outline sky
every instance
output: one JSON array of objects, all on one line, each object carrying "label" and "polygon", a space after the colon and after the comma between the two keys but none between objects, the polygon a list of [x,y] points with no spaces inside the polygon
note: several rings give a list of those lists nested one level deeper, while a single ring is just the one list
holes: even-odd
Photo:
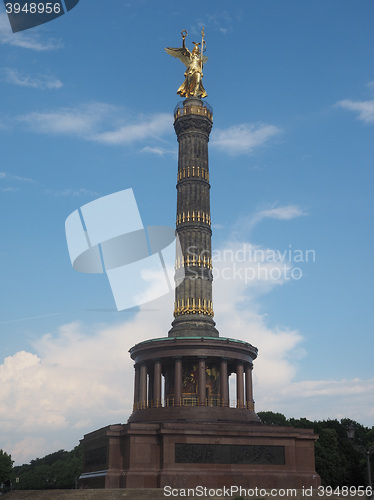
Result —
[{"label": "sky", "polygon": [[257,411],[276,411],[291,417],[315,420],[350,418],[370,427],[374,426],[373,323],[373,234],[374,78],[374,3],[370,0],[243,0],[206,2],[82,0],[69,13],[40,27],[12,34],[4,7],[0,5],[0,155],[0,445],[19,465],[60,449],[71,450],[86,433],[113,423],[126,423],[133,407],[133,365],[127,350],[142,340],[166,336],[173,318],[173,292],[132,310],[117,311],[107,277],[102,274],[82,274],[72,269],[65,237],[65,219],[78,208],[103,196],[132,187],[144,225],[174,227],[176,206],[177,142],[173,127],[173,109],[180,99],[176,91],[183,81],[184,65],[164,52],[164,47],[181,47],[181,29],[188,30],[187,45],[191,50],[204,25],[207,45],[203,82],[215,115],[209,150],[215,279],[213,286],[215,320],[221,336],[246,340],[260,350],[254,365],[254,394]]}]

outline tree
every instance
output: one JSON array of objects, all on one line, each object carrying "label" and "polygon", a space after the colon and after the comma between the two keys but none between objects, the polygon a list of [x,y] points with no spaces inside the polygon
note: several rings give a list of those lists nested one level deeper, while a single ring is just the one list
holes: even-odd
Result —
[{"label": "tree", "polygon": [[10,485],[14,478],[13,463],[15,462],[11,459],[11,455],[8,454],[1,449],[0,450],[0,484],[4,484],[4,489],[10,488]]},{"label": "tree", "polygon": [[289,426],[290,426],[290,424],[284,415],[280,413],[275,413],[271,411],[262,411],[264,412],[259,412],[257,413],[263,423],[268,425]]},{"label": "tree", "polygon": [[[348,439],[346,433],[347,425],[353,424],[356,430],[355,443],[367,447],[374,444],[374,428],[369,429],[358,423],[348,419],[337,420],[311,421],[305,418],[301,418],[297,419],[293,418],[287,419],[283,414],[268,411],[257,413],[264,424],[270,425],[291,426],[295,428],[311,428],[319,437],[315,444],[315,459],[316,471],[321,477],[322,485],[335,487],[340,486],[358,486],[366,484],[366,467],[365,456],[357,452]],[[374,475],[374,465],[372,462],[372,474]]]},{"label": "tree", "polygon": [[71,489],[75,487],[76,482],[82,471],[83,459],[83,453],[82,446],[78,445],[72,451],[68,452],[64,450],[60,450],[44,457],[31,460],[30,464],[25,464],[21,466],[16,466],[15,469],[16,474],[19,478],[19,482],[18,489],[34,489],[38,490],[47,489]]}]

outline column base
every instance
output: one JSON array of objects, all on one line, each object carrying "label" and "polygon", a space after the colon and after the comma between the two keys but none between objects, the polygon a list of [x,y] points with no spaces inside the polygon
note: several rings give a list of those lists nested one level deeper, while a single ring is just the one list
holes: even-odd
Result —
[{"label": "column base", "polygon": [[188,319],[189,320],[176,318],[172,323],[172,327],[168,333],[168,337],[212,337],[216,338],[219,337],[219,333],[215,326],[215,322],[211,319],[208,320],[204,318]]}]

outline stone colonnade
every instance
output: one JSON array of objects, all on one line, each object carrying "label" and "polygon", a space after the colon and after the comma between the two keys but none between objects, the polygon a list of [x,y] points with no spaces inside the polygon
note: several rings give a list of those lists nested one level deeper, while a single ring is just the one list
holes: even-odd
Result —
[{"label": "stone colonnade", "polygon": [[[239,360],[221,358],[216,360],[220,368],[220,395],[219,402],[215,401],[214,406],[230,407],[229,375],[236,372],[236,408],[245,408],[250,410],[254,410],[253,396],[252,371],[253,367],[252,363],[246,362]],[[135,367],[134,410],[147,408],[164,406],[163,401],[163,384],[162,375],[164,371],[161,359],[156,359],[150,362],[150,360],[137,363]],[[173,360],[174,364],[174,396],[171,403],[169,397],[167,405],[174,406],[183,406],[183,381],[182,370],[184,362],[192,363],[190,358],[175,357]],[[193,361],[197,361],[198,370],[197,385],[197,396],[196,405],[203,406],[213,406],[206,396],[206,357],[199,357]],[[170,366],[170,357],[167,361],[168,368]],[[189,401],[189,406],[191,406],[191,401]]]}]

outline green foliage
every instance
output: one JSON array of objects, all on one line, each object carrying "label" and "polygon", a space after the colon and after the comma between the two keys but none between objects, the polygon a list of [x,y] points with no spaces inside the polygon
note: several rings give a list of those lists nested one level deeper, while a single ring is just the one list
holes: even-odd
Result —
[{"label": "green foliage", "polygon": [[[315,444],[315,457],[316,471],[320,475],[323,486],[330,486],[334,487],[343,486],[364,486],[367,484],[366,463],[365,454],[357,452],[348,439],[346,431],[348,424],[353,424],[355,428],[355,444],[367,447],[374,444],[374,428],[370,429],[365,427],[358,423],[347,419],[338,420],[310,421],[305,418],[296,419],[292,418],[288,419],[283,415],[279,413],[267,412],[259,412],[258,414],[262,421],[266,424],[286,426],[291,426],[295,428],[311,428],[319,437]],[[372,475],[373,473],[373,462],[372,464]]]},{"label": "green foliage", "polygon": [[289,426],[290,426],[290,423],[289,423],[284,415],[280,413],[276,413],[269,411],[265,411],[263,412],[259,412],[257,413],[263,423],[268,425]]},{"label": "green foliage", "polygon": [[0,448],[0,485],[3,484],[3,491],[7,491],[10,487],[10,483],[14,481],[13,463],[14,461],[10,458],[12,457]]},{"label": "green foliage", "polygon": [[341,453],[339,442],[338,434],[335,429],[329,428],[321,428],[319,434],[319,439],[315,446],[316,456],[316,468],[321,471],[323,471],[323,484],[332,486],[345,485],[345,472],[348,468],[348,461],[345,455]]},{"label": "green foliage", "polygon": [[14,469],[16,476],[20,478],[16,489],[71,489],[75,487],[76,480],[80,475],[82,471],[83,454],[81,445],[79,445],[69,452],[62,450],[55,452],[44,457],[33,460],[28,464],[16,467]]}]

